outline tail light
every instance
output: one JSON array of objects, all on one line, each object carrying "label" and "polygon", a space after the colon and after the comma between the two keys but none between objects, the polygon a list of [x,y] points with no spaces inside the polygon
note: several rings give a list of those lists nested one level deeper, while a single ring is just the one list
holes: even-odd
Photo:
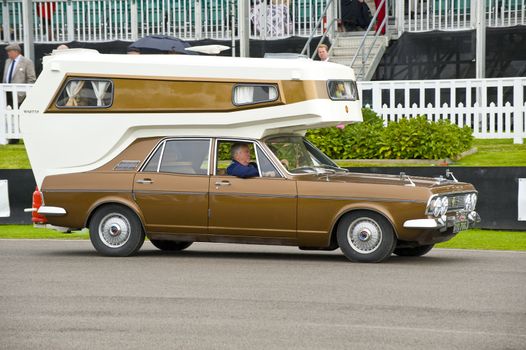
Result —
[{"label": "tail light", "polygon": [[43,203],[42,194],[39,190],[37,185],[34,192],[33,191],[32,202],[32,222],[35,224],[44,224],[47,222],[47,218],[45,216],[38,213],[38,209],[42,206]]}]

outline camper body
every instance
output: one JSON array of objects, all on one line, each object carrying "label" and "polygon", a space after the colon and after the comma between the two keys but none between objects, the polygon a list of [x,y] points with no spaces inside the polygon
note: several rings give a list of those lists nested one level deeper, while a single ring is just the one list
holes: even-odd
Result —
[{"label": "camper body", "polygon": [[[176,55],[148,56],[103,55],[85,50],[46,57],[44,70],[22,107],[24,114],[22,129],[28,153],[44,205],[33,209],[37,221],[59,227],[66,231],[88,227],[94,247],[103,255],[124,256],[137,252],[147,235],[155,246],[163,250],[181,250],[198,241],[294,245],[304,249],[341,249],[351,261],[382,262],[392,254],[417,256],[427,253],[435,244],[449,239],[478,220],[475,210],[476,191],[472,185],[451,180],[351,173],[339,167],[302,137],[307,129],[361,121],[361,107],[352,69],[340,65],[301,59],[293,60],[182,56]],[[231,163],[230,150],[240,144],[248,148],[259,175],[249,178],[231,177],[226,169]]]}]

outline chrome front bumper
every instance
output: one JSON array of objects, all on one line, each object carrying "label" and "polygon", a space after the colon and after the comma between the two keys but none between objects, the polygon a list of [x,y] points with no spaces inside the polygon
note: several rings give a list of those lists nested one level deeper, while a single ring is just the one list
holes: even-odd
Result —
[{"label": "chrome front bumper", "polygon": [[[450,216],[444,215],[440,218],[428,219],[418,219],[408,220],[404,222],[404,228],[413,229],[437,229],[439,230],[454,226],[456,221],[457,221],[456,216]],[[469,228],[480,222],[480,215],[475,211],[473,211],[469,213],[461,213],[467,216],[467,221],[469,224]]]}]

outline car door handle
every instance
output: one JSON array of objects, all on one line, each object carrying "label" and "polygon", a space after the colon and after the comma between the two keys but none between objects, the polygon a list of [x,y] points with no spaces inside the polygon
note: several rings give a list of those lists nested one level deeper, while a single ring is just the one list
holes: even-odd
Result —
[{"label": "car door handle", "polygon": [[228,181],[224,180],[223,181],[219,181],[215,182],[216,188],[217,189],[221,186],[229,186],[232,184]]},{"label": "car door handle", "polygon": [[154,181],[148,178],[144,179],[140,179],[136,181],[136,183],[141,184],[152,184],[153,182]]}]

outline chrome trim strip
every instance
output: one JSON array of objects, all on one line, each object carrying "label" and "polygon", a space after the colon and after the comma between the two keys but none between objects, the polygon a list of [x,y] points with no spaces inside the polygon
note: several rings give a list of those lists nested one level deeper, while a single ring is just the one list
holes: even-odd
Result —
[{"label": "chrome trim strip", "polygon": [[44,193],[50,192],[55,193],[61,192],[64,193],[71,192],[92,193],[98,193],[96,192],[105,193],[132,193],[132,190],[116,190],[110,189],[112,190],[100,189],[47,189],[42,191]]},{"label": "chrome trim strip", "polygon": [[411,200],[398,199],[386,198],[379,198],[357,197],[350,197],[328,196],[305,195],[299,195],[298,198],[301,199],[312,199],[335,200],[358,201],[365,201],[388,202],[399,202],[410,203],[425,204],[425,201]]},{"label": "chrome trim strip", "polygon": [[153,190],[135,190],[137,191],[132,191],[136,194],[146,194],[167,195],[208,195],[208,192],[201,192],[181,191],[165,191],[161,190],[157,191]]},{"label": "chrome trim strip", "polygon": [[271,194],[264,194],[250,193],[230,192],[210,192],[210,195],[229,196],[253,197],[272,198],[297,198],[297,196],[295,195],[291,195]]}]

